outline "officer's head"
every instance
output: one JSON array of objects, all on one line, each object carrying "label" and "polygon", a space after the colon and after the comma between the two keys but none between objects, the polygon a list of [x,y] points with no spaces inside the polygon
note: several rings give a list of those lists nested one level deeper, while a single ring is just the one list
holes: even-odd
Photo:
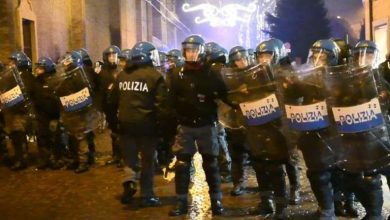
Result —
[{"label": "officer's head", "polygon": [[174,50],[170,50],[167,54],[168,61],[170,68],[181,67],[184,63],[184,58],[181,51],[177,49],[172,49]]},{"label": "officer's head", "polygon": [[222,47],[216,43],[214,42],[209,42],[205,44],[205,60],[207,64],[217,63],[226,64],[228,60],[228,57],[227,50]]},{"label": "officer's head", "polygon": [[132,66],[132,62],[131,58],[132,54],[131,49],[126,49],[122,50],[118,57],[119,59],[119,65],[122,70],[130,68]]},{"label": "officer's head", "polygon": [[353,50],[354,63],[359,66],[365,66],[370,65],[374,67],[377,67],[379,58],[379,50],[375,42],[367,40],[362,40],[364,41],[359,41],[355,46]]},{"label": "officer's head", "polygon": [[118,63],[118,55],[119,55],[121,51],[118,46],[112,45],[111,46],[105,49],[103,53],[103,61],[104,63],[109,65],[116,66]]},{"label": "officer's head", "polygon": [[36,76],[40,76],[44,74],[51,74],[55,73],[55,70],[56,66],[54,62],[53,62],[51,58],[47,57],[42,57],[38,59],[38,60],[35,64],[35,68],[34,75]]},{"label": "officer's head", "polygon": [[323,40],[319,40],[314,43],[311,47],[309,53],[307,62],[310,64],[314,66],[334,66],[338,65],[338,62],[340,50],[336,43],[333,40],[327,39]]},{"label": "officer's head", "polygon": [[93,65],[92,61],[89,55],[87,50],[85,48],[81,48],[75,51],[77,52],[81,55],[84,66],[85,65],[92,67]]},{"label": "officer's head", "polygon": [[248,67],[249,66],[249,62],[248,58],[249,56],[248,52],[244,47],[240,46],[236,46],[231,49],[229,53],[229,61],[231,65],[231,66],[236,67],[240,69],[244,69]]},{"label": "officer's head", "polygon": [[133,64],[140,66],[147,65],[152,66],[156,66],[154,67],[160,66],[159,54],[158,51],[154,45],[148,42],[137,42],[132,49],[132,60]]},{"label": "officer's head", "polygon": [[81,53],[75,52],[77,51],[73,51],[68,53],[64,56],[64,59],[59,63],[66,69],[64,70],[69,71],[83,65],[82,58],[80,54]]},{"label": "officer's head", "polygon": [[284,45],[282,41],[278,39],[274,38],[272,38],[272,39],[264,41],[257,46],[256,49],[256,57],[257,63],[262,64],[274,65],[279,64],[280,60],[288,56]]},{"label": "officer's head", "polygon": [[201,58],[204,51],[204,46],[205,42],[203,38],[198,35],[190,35],[189,37],[185,38],[185,39],[182,43],[182,51],[186,62],[197,62],[201,61]]},{"label": "officer's head", "polygon": [[11,67],[16,67],[20,70],[26,70],[31,71],[32,67],[32,63],[29,57],[23,52],[19,51],[15,51],[9,56],[9,60],[8,67],[13,68]]}]

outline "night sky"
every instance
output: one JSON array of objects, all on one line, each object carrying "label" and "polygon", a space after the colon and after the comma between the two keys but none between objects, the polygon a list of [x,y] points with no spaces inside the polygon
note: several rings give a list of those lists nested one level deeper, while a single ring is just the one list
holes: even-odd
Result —
[{"label": "night sky", "polygon": [[[180,19],[196,34],[200,34],[204,37],[206,41],[215,41],[228,49],[239,44],[238,38],[239,30],[238,24],[236,27],[220,27],[218,28],[212,27],[207,23],[199,24],[195,24],[194,20],[195,16],[201,15],[200,11],[188,13],[183,12],[180,4],[178,4],[177,13]],[[354,32],[354,37],[358,38],[359,36],[360,26],[363,21],[364,17],[362,0],[325,0],[325,4],[328,9],[328,17],[334,17],[339,16],[350,24]],[[238,3],[242,5],[246,5],[252,0],[186,0],[182,2],[187,2],[192,5],[204,3],[209,3],[217,6],[232,3]],[[256,28],[255,26],[250,28]]]}]

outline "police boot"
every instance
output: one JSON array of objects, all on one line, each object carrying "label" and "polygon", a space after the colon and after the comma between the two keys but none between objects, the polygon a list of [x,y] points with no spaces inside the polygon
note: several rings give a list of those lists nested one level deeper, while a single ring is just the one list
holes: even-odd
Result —
[{"label": "police boot", "polygon": [[343,201],[334,201],[335,213],[336,216],[346,216],[346,211],[342,202]]},{"label": "police boot", "polygon": [[244,189],[242,185],[242,183],[238,183],[240,184],[235,184],[233,188],[230,193],[233,196],[238,196],[243,194],[244,193]]},{"label": "police boot", "polygon": [[76,170],[79,166],[79,162],[75,160],[72,160],[71,162],[66,165],[66,169],[69,170]]},{"label": "police boot", "polygon": [[176,204],[174,208],[169,212],[169,216],[178,216],[183,215],[188,213],[188,203],[187,198],[181,198],[179,199],[178,199]]},{"label": "police boot", "polygon": [[118,143],[117,137],[111,135],[112,141],[112,159],[105,162],[107,163],[104,164],[109,165],[118,164],[120,161],[121,155],[120,157],[121,152],[120,147]]},{"label": "police boot", "polygon": [[64,163],[62,161],[53,159],[54,160],[51,160],[50,164],[50,168],[54,170],[58,170],[62,168],[63,166],[64,168]]},{"label": "police boot", "polygon": [[142,199],[141,203],[141,207],[156,207],[161,205],[161,203],[158,197],[154,197],[155,196],[151,197],[147,197]]},{"label": "police boot", "polygon": [[90,166],[91,165],[95,164],[96,159],[95,158],[95,152],[90,152],[92,151],[88,152],[87,157],[87,162]]},{"label": "police boot", "polygon": [[111,165],[116,164],[120,161],[119,158],[118,158],[115,156],[113,156],[112,159],[106,161],[105,164],[107,165]]},{"label": "police boot", "polygon": [[82,163],[73,171],[77,174],[83,173],[89,170],[89,167],[87,163]]},{"label": "police boot", "polygon": [[261,198],[261,202],[259,203],[257,208],[252,209],[249,211],[250,215],[257,215],[266,216],[271,215],[274,213],[275,207],[272,198],[268,196],[262,196]]},{"label": "police boot", "polygon": [[[285,164],[286,171],[290,184],[290,193],[289,202],[291,205],[295,205],[299,204],[301,198],[300,197],[300,181],[299,177],[300,173],[299,168],[297,165],[293,164],[290,162],[289,162]],[[292,155],[289,156],[292,157]]]},{"label": "police boot", "polygon": [[6,137],[3,135],[1,135],[1,130],[0,133],[0,162],[5,165],[7,166],[11,166],[12,162],[9,156],[9,155],[6,142]]},{"label": "police boot", "polygon": [[215,215],[222,215],[224,211],[224,209],[222,203],[219,199],[212,199],[211,202],[211,206],[212,214]]},{"label": "police boot", "polygon": [[381,177],[380,175],[376,175],[374,176],[367,176],[364,178],[365,186],[364,184],[365,189],[366,199],[365,199],[361,201],[366,210],[366,216],[362,219],[376,220],[383,219],[382,214],[382,208],[384,203]]},{"label": "police boot", "polygon": [[135,194],[137,190],[136,189],[136,183],[132,181],[127,181],[122,184],[124,190],[123,193],[121,197],[121,203],[124,204],[129,204],[132,200],[132,199]]},{"label": "police boot", "polygon": [[11,168],[12,170],[17,171],[22,170],[27,168],[27,164],[25,160],[26,155],[27,151],[27,143],[26,136],[24,132],[12,132],[10,135],[10,137],[12,141],[13,146],[15,150],[15,155],[16,161],[12,167]]}]

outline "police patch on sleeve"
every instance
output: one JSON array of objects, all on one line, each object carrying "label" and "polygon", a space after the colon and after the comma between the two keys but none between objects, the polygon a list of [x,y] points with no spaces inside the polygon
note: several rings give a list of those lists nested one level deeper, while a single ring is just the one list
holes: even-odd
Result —
[{"label": "police patch on sleeve", "polygon": [[92,98],[90,95],[88,88],[85,88],[77,92],[67,96],[60,97],[60,100],[65,112],[72,112],[77,111],[92,104]]},{"label": "police patch on sleeve", "polygon": [[323,102],[313,103],[315,104],[297,106],[291,105],[285,105],[286,115],[288,122],[289,128],[300,131],[308,131],[320,129],[328,127],[330,124],[328,115],[326,101],[321,101]]},{"label": "police patch on sleeve", "polygon": [[19,103],[24,101],[25,99],[19,86],[15,86],[15,87],[5,92],[0,95],[0,102],[4,108],[12,107],[13,106]]},{"label": "police patch on sleeve", "polygon": [[343,133],[353,133],[366,131],[370,130],[375,127],[382,125],[384,122],[384,118],[380,108],[380,106],[378,98],[374,98],[368,102],[358,105],[350,107],[333,107],[332,110],[335,120],[337,124],[337,128],[338,132]]},{"label": "police patch on sleeve", "polygon": [[274,120],[282,116],[282,111],[279,105],[277,98],[275,94],[272,94],[262,99],[252,102],[241,103],[240,106],[241,110],[243,114],[246,118],[247,119],[247,123],[249,126],[253,126],[265,124]]}]

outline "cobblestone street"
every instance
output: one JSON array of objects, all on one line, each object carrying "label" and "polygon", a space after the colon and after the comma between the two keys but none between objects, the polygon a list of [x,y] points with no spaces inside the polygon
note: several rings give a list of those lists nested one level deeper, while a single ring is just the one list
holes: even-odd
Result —
[{"label": "cobblestone street", "polygon": [[[157,208],[139,208],[137,198],[130,206],[125,206],[120,203],[119,198],[122,191],[121,182],[122,171],[114,166],[105,166],[104,162],[110,155],[109,137],[107,133],[99,134],[96,139],[98,154],[97,162],[89,172],[79,175],[67,170],[51,171],[52,170],[40,171],[35,170],[33,165],[23,172],[13,172],[5,167],[0,167],[0,220],[17,219],[107,219],[176,219],[172,217],[168,217],[167,213],[175,201],[174,196],[174,181],[168,183],[160,175],[156,175],[155,180],[156,193],[162,201],[163,205]],[[253,172],[248,167],[246,174],[247,192],[244,196],[234,197],[230,196],[231,184],[223,184],[224,197],[223,202],[226,209],[226,215],[214,219],[262,219],[258,217],[246,215],[247,210],[258,204],[258,195],[255,189],[256,184]],[[192,199],[191,212],[185,217],[181,217],[177,219],[211,219],[211,213],[208,209],[210,204],[207,193],[207,185],[204,180],[204,172],[200,169],[201,160],[200,155],[196,155],[195,163],[196,170],[191,189]],[[289,206],[288,211],[291,219],[313,219],[317,207],[306,178],[301,177],[303,181],[303,204],[295,206]],[[389,212],[390,206],[388,189],[384,181],[385,199],[385,216]],[[365,215],[361,209],[361,216]]]}]

